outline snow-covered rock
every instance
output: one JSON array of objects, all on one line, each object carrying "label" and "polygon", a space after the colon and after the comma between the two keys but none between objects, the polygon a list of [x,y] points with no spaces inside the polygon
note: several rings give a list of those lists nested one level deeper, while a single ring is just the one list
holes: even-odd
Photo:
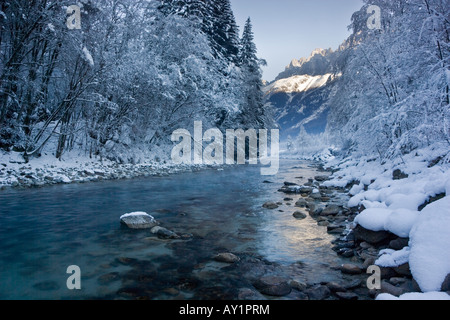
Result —
[{"label": "snow-covered rock", "polygon": [[120,219],[121,223],[132,229],[149,229],[154,227],[158,225],[157,221],[154,218],[154,217],[144,212],[134,212],[132,213],[128,213],[121,216]]}]

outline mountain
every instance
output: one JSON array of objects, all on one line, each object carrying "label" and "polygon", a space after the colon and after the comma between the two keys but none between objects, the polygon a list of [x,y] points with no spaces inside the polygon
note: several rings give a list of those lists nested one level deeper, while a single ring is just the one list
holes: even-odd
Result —
[{"label": "mountain", "polygon": [[339,76],[338,69],[338,64],[341,48],[336,51],[329,49],[317,49],[313,51],[309,57],[292,60],[283,72],[279,74],[275,81],[264,86],[265,100],[266,104],[274,109],[275,117],[280,129],[280,136],[282,141],[291,138],[298,137],[303,127],[308,134],[319,134],[324,132],[326,128],[329,109],[326,103],[336,80]]}]

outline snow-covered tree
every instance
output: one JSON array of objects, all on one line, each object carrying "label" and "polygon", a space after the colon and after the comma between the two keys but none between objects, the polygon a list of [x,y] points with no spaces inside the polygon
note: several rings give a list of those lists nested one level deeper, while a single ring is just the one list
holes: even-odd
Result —
[{"label": "snow-covered tree", "polygon": [[250,124],[253,123],[261,127],[266,127],[263,96],[262,89],[262,77],[261,66],[264,62],[257,57],[257,50],[254,39],[251,20],[249,17],[246,22],[241,40],[238,62],[243,71],[243,79],[244,85],[243,89],[245,101],[245,105],[242,111],[241,122]]},{"label": "snow-covered tree", "polygon": [[366,1],[367,5],[378,5],[381,9],[383,21],[381,30],[361,30],[364,19],[364,7],[354,18],[354,29],[353,38],[359,37],[359,42],[350,51],[344,71],[335,93],[331,99],[332,111],[329,118],[329,132],[359,153],[378,155],[381,159],[401,155],[438,141],[450,141],[448,88],[449,84],[449,37],[448,2],[441,0],[406,0],[394,2],[378,0],[379,1]]}]

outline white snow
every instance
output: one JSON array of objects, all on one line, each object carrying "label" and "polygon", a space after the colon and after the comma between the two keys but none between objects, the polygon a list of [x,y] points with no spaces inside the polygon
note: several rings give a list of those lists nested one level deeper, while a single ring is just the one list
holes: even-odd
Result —
[{"label": "white snow", "polygon": [[388,300],[405,300],[409,301],[418,300],[430,300],[434,301],[439,300],[450,300],[450,296],[447,293],[443,292],[429,292],[425,293],[408,293],[404,294],[399,297],[396,297],[390,294],[384,293],[377,296],[376,300],[381,300],[379,301]]},{"label": "white snow", "polygon": [[84,46],[82,50],[86,59],[91,66],[94,66],[94,60],[91,54],[87,48],[85,47]]},{"label": "white snow", "polygon": [[[448,152],[448,145],[442,144],[436,144],[416,151],[399,159],[388,160],[384,163],[365,157],[357,159],[349,158],[343,160],[333,159],[328,162],[329,166],[338,169],[324,185],[328,186],[341,187],[350,182],[357,182],[350,191],[351,198],[348,203],[348,207],[357,207],[361,205],[365,208],[355,219],[355,223],[367,229],[375,231],[388,231],[400,237],[409,238],[409,246],[399,251],[389,249],[381,251],[376,264],[385,267],[395,267],[408,262],[413,276],[425,294],[417,293],[404,295],[399,299],[432,299],[439,298],[450,299],[446,293],[435,293],[441,290],[442,283],[450,271],[450,163],[439,164],[429,167],[430,162],[440,157],[444,157]],[[408,175],[406,179],[394,180],[393,173],[397,168]],[[445,198],[426,204],[433,197],[446,194]],[[389,295],[380,295],[379,299],[395,298]]]},{"label": "white snow", "polygon": [[408,262],[409,261],[410,251],[410,247],[406,247],[401,250],[397,251],[391,249],[387,249],[380,251],[380,257],[376,260],[375,264],[381,267],[396,267],[404,264]]},{"label": "white snow", "polygon": [[371,208],[365,210],[360,214],[356,217],[354,222],[360,225],[366,229],[374,231],[385,231],[385,224],[387,219],[392,212],[391,210],[383,208]]},{"label": "white snow", "polygon": [[394,234],[400,237],[405,238],[409,237],[410,232],[413,226],[417,221],[419,217],[420,212],[407,209],[397,209],[390,214],[385,221],[384,230],[389,231]]},{"label": "white snow", "polygon": [[154,218],[145,212],[130,212],[132,213],[128,213],[121,216],[120,219],[121,219],[133,216],[147,216],[152,218]]},{"label": "white snow", "polygon": [[423,292],[439,291],[445,278],[450,272],[450,196],[448,196],[427,206],[421,213],[417,222],[412,229],[410,233],[410,244],[411,248],[410,261],[410,266],[412,274],[421,288]]},{"label": "white snow", "polygon": [[304,92],[313,89],[323,87],[327,82],[332,75],[333,74],[326,74],[324,75],[315,76],[305,75],[299,75],[290,77],[285,79],[281,79],[272,83],[264,88],[265,94],[280,92],[291,93],[295,93]]}]

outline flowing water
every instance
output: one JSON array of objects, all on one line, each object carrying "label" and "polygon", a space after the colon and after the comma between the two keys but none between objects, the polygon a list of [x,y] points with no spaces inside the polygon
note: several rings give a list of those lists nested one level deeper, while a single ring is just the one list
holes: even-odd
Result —
[{"label": "flowing water", "polygon": [[[310,283],[340,279],[340,273],[329,268],[341,262],[331,248],[331,236],[311,218],[296,220],[291,214],[298,210],[293,206],[298,196],[288,202],[282,200],[287,196],[277,191],[286,180],[302,184],[318,173],[306,162],[283,160],[278,176],[268,177],[261,176],[259,168],[254,166],[235,166],[221,170],[211,169],[199,172],[152,178],[46,187],[41,189],[9,190],[0,192],[0,299],[236,299],[240,288],[252,288],[252,281],[265,274],[283,274],[291,279]],[[183,240],[161,240],[146,230],[131,230],[121,225],[119,219],[122,214],[141,210],[152,215],[166,228],[181,234],[192,234],[191,238]],[[78,265],[81,271],[81,290],[67,290],[67,266]],[[242,259],[238,264],[230,265],[214,261],[214,255],[223,252],[233,252]],[[262,209],[262,205],[268,201],[284,202],[277,210]]]}]

